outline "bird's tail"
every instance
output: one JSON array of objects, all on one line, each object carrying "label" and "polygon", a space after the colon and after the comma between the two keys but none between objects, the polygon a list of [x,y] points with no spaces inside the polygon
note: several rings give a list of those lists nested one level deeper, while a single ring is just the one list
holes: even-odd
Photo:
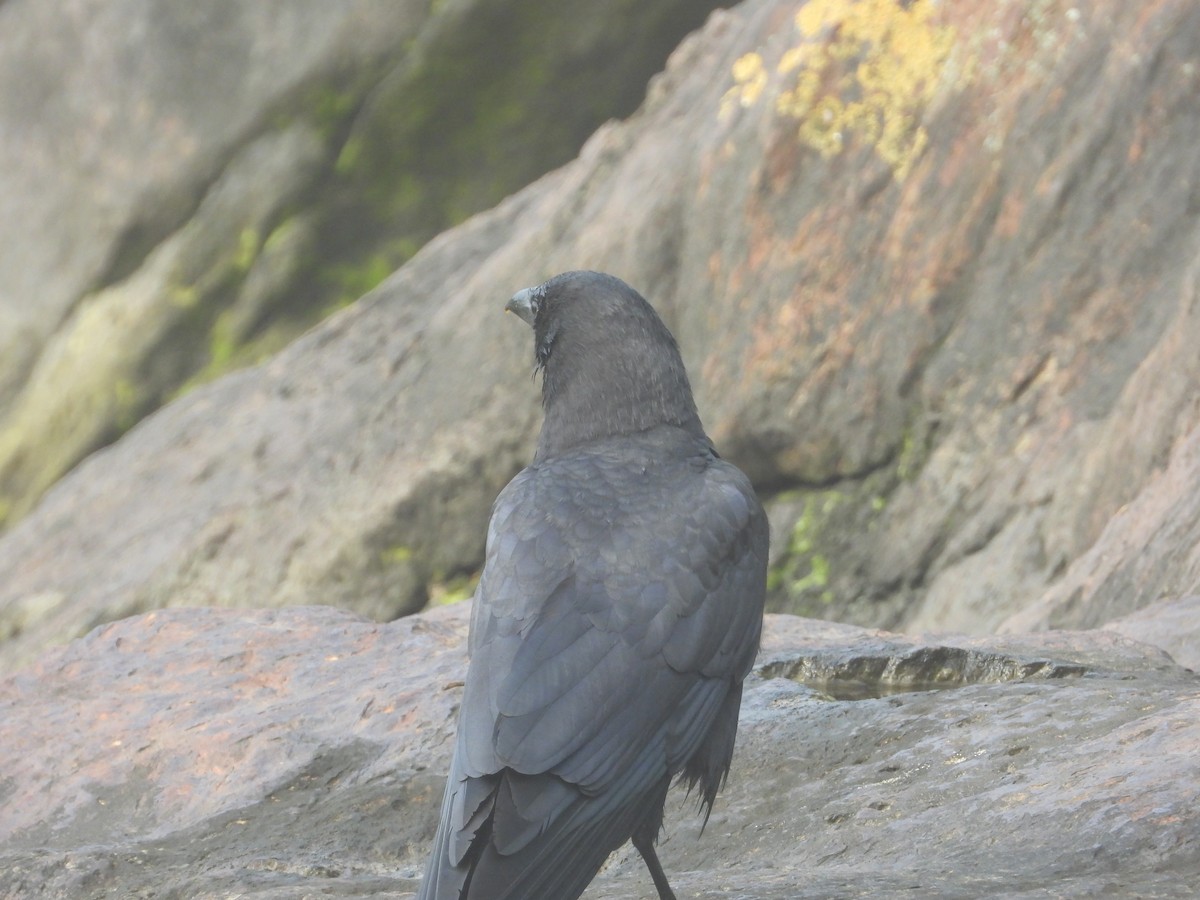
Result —
[{"label": "bird's tail", "polygon": [[688,761],[678,779],[686,784],[689,796],[694,788],[699,790],[699,806],[704,812],[701,834],[708,822],[716,796],[725,784],[732,760],[742,695],[742,684],[732,685],[713,720],[712,727],[699,749]]}]

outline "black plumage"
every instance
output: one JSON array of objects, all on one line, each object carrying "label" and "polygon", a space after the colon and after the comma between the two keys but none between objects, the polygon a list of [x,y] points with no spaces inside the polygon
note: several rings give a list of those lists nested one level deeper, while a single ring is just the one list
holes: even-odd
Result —
[{"label": "black plumage", "polygon": [[595,272],[569,272],[514,296],[507,306],[534,327],[536,364],[543,374],[544,421],[534,461],[501,492],[494,505],[469,637],[470,659],[454,756],[420,900],[571,900],[581,895],[609,854],[630,839],[646,861],[661,898],[673,897],[655,852],[667,788],[676,776],[697,790],[706,819],[730,766],[744,679],[759,648],[768,542],[767,520],[745,475],[719,458],[701,425],[675,340],[649,304],[622,280]]}]

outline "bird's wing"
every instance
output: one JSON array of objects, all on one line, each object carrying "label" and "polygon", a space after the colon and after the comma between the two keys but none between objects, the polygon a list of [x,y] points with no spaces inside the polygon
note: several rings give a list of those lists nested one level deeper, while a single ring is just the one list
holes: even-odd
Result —
[{"label": "bird's wing", "polygon": [[458,738],[431,869],[420,898],[502,897],[555,900],[579,896],[607,855],[661,809],[669,778],[706,758],[703,768],[722,775],[729,765],[741,682],[754,660],[761,624],[767,544],[766,520],[744,475],[717,459],[677,461],[641,470],[618,455],[615,460],[600,454],[556,460],[521,473],[497,499],[489,529],[486,562],[473,609],[470,668],[460,716]]},{"label": "bird's wing", "polygon": [[[522,774],[551,773],[583,793],[619,805],[678,771],[703,739],[726,696],[748,673],[759,642],[767,539],[765,518],[745,477],[733,467],[711,458],[701,464],[681,462],[643,474],[626,465],[607,465],[603,457],[569,458],[523,474],[497,500],[473,626],[471,670],[460,723],[458,750],[464,776],[487,776],[507,768]],[[543,803],[530,807],[542,829],[560,811]]]}]

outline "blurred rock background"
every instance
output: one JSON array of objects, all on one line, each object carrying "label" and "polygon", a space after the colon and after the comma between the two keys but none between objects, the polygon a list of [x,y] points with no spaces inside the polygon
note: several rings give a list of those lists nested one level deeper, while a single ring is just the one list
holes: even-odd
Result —
[{"label": "blurred rock background", "polygon": [[[110,707],[89,694],[77,707],[119,716],[123,659],[98,633],[61,651],[52,649],[126,616],[147,614],[120,628],[154,630],[162,608],[336,605],[381,622],[471,594],[492,498],[529,457],[539,418],[528,333],[500,311],[511,292],[571,267],[613,271],[647,295],[679,338],[705,422],[724,455],[749,471],[773,518],[770,609],[872,628],[973,632],[994,657],[1014,633],[1021,653],[1144,679],[1151,714],[1122,779],[1153,757],[1169,811],[1200,808],[1179,756],[1196,685],[1182,668],[1200,660],[1200,85],[1200,6],[1187,0],[963,0],[749,0],[728,10],[677,0],[559,5],[530,1],[181,3],[177,0],[8,0],[0,5],[0,672],[23,672],[0,684],[13,734],[55,736],[37,710],[97,679]],[[347,725],[316,740],[297,736],[255,776],[265,788],[327,758],[370,782]],[[277,645],[276,619],[230,612],[184,620],[201,659],[236,640]],[[1154,816],[1073,832],[1079,863],[1118,832],[1144,851],[1144,890],[1174,895],[1154,881]],[[867,859],[841,881],[811,881],[828,847],[762,897],[874,885]],[[128,839],[214,827],[248,808],[240,793],[199,819],[172,820]],[[125,762],[106,775],[131,811],[167,783],[159,769],[140,788]],[[69,802],[24,820],[25,851],[81,812]],[[297,610],[287,620],[320,658],[326,611]],[[0,781],[0,798],[38,796],[51,767]],[[1182,879],[1200,859],[1193,839],[1173,838],[1165,870]],[[70,870],[73,850],[57,848],[44,869],[20,856],[26,884]],[[797,723],[765,699],[759,746]],[[854,743],[874,714],[857,711],[824,739]],[[1088,768],[1118,751],[1083,730],[1068,745],[1087,745]],[[397,636],[395,665],[421,667],[421,642]],[[406,769],[444,767],[442,733]],[[221,663],[250,678],[263,660],[220,650]],[[223,674],[187,676],[197,694],[228,691]],[[419,857],[424,824],[383,855]],[[1063,874],[1059,893],[1106,891],[1103,884]],[[1008,680],[960,660],[959,682]],[[896,847],[927,827],[897,812]],[[171,667],[169,640],[148,643],[146,662]],[[994,881],[1024,836],[998,840]],[[958,715],[993,726],[983,693]],[[1015,754],[1006,778],[1047,784]],[[445,727],[435,710],[412,707],[413,728]],[[928,895],[970,896],[970,884],[949,880]],[[754,856],[749,836],[730,840],[729,859]],[[303,703],[316,681],[275,686]],[[804,628],[783,619],[791,645],[803,657]],[[769,755],[743,775],[762,788]],[[236,729],[214,734],[215,747],[247,739]],[[858,797],[835,769],[831,792]],[[1003,804],[979,837],[1002,832]],[[414,704],[444,677],[426,672]],[[1118,634],[1146,643],[1113,650]],[[363,737],[383,748],[395,733]]]},{"label": "blurred rock background", "polygon": [[333,603],[385,620],[470,591],[491,498],[525,460],[538,422],[526,335],[498,313],[511,291],[569,267],[614,271],[653,299],[680,339],[707,425],[725,454],[751,472],[775,525],[771,609],[871,625],[964,629],[1092,626],[1198,590],[1200,561],[1196,483],[1200,385],[1197,284],[1200,267],[1200,10],[1184,2],[1094,5],[1006,0],[940,6],[879,0],[750,3],[682,42],[662,75],[649,78],[708,11],[692,3],[589,4],[583,12],[525,2],[207,4],[200,10],[168,2],[42,4],[12,0],[1,9],[4,231],[0,244],[0,498],[8,527],[0,542],[0,658],[7,669],[102,622],[161,606]]},{"label": "blurred rock background", "polygon": [[234,368],[267,358],[316,321],[359,298],[434,236],[573,157],[587,136],[607,118],[632,113],[671,49],[716,4],[661,2],[640,8],[602,1],[571,10],[545,2],[270,2],[259,4],[80,0],[55,6],[17,0],[5,4],[0,32],[0,179],[7,212],[0,221],[0,517],[10,524],[25,514],[45,490],[88,453],[114,440],[162,403]]},{"label": "blurred rock background", "polygon": [[[228,372],[265,361],[311,326],[372,289],[435,235],[571,159],[601,122],[633,112],[678,40],[703,22],[713,4],[674,1],[637,5],[603,1],[575,9],[544,2],[232,2],[71,2],[54,7],[16,0],[0,11],[0,193],[6,200],[0,230],[0,526],[12,530],[52,485],[90,453],[115,441],[160,406]],[[88,621],[50,626],[64,638],[128,610],[161,603],[124,591],[98,608],[67,584],[78,576],[105,590],[74,551],[55,555],[33,589],[19,577],[0,597],[0,640],[40,627],[45,614],[66,604]],[[401,575],[391,594],[367,602],[379,614],[392,615],[419,607],[428,578]],[[248,585],[198,601],[253,605],[282,602]],[[232,406],[210,421],[224,435],[218,455],[237,444]],[[79,525],[108,531],[130,526],[100,521],[72,502]],[[178,505],[144,493],[145,484],[124,499],[140,496],[152,516]],[[136,582],[139,564],[128,546],[113,559]],[[16,575],[33,560],[5,556],[3,573]],[[467,517],[459,541],[477,542],[477,518]],[[381,564],[402,563],[403,550],[389,547]],[[410,303],[433,311],[437,292]],[[429,410],[439,430],[449,431],[449,418]],[[357,583],[353,563],[338,577]],[[472,375],[495,377],[482,365]]]}]

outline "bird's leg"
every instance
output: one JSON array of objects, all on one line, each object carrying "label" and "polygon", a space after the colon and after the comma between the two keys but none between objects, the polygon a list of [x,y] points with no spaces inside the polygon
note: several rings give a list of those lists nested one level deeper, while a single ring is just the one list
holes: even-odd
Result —
[{"label": "bird's leg", "polygon": [[654,848],[654,833],[648,835],[645,830],[639,829],[632,835],[632,843],[643,859],[649,871],[659,896],[659,900],[676,900]]}]

